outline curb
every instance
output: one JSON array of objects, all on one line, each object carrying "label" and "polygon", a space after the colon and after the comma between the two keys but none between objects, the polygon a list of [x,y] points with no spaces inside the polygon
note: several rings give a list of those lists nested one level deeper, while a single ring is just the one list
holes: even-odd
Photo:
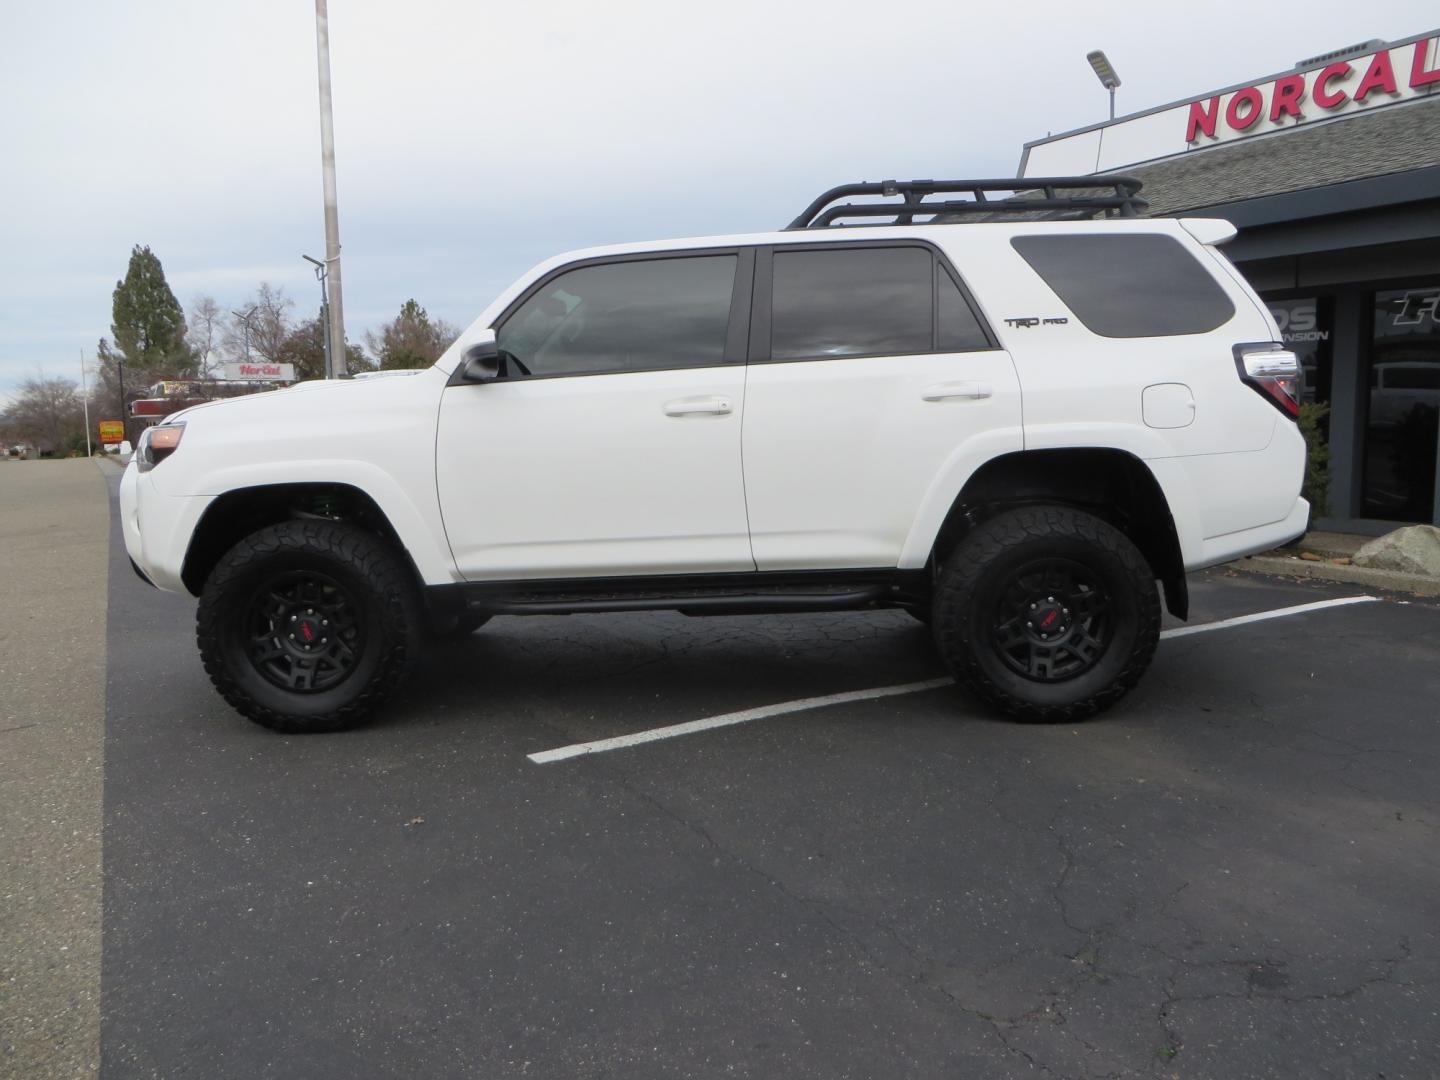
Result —
[{"label": "curb", "polygon": [[1324,562],[1313,562],[1293,557],[1259,555],[1240,559],[1227,565],[1231,568],[1253,573],[1343,582],[1424,596],[1440,596],[1440,577],[1412,574]]}]

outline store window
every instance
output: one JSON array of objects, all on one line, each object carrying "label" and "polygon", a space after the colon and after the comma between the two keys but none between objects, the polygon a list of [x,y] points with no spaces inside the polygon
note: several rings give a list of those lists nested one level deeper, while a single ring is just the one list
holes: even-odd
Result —
[{"label": "store window", "polygon": [[1366,517],[1415,522],[1431,522],[1435,515],[1437,444],[1440,439],[1440,282],[1374,293],[1373,334],[1368,365],[1369,389],[1363,476],[1363,512]]}]

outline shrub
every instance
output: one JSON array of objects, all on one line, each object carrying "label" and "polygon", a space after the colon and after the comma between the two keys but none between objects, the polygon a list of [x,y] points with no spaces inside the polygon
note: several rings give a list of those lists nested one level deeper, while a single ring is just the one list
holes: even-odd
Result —
[{"label": "shrub", "polygon": [[1300,406],[1298,425],[1307,445],[1307,463],[1302,493],[1312,506],[1312,517],[1327,513],[1328,490],[1330,477],[1329,461],[1330,457],[1327,434],[1322,422],[1330,413],[1329,403],[1312,402]]}]

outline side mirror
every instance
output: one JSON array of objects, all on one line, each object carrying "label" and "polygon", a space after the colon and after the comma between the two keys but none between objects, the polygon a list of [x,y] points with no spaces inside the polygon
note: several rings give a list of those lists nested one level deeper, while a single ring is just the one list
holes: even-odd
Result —
[{"label": "side mirror", "polygon": [[494,334],[488,332],[485,337],[467,347],[463,354],[459,371],[463,381],[472,383],[492,381],[504,374],[504,366]]}]

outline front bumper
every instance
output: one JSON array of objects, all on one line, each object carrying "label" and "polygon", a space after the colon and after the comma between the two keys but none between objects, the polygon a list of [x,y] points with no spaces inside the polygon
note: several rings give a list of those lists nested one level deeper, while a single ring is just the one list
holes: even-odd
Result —
[{"label": "front bumper", "polygon": [[181,576],[185,557],[194,531],[205,511],[213,500],[212,496],[171,496],[163,494],[155,486],[150,473],[141,474],[133,462],[126,467],[120,486],[120,509],[122,530],[128,555],[138,573],[151,584],[166,591],[188,592]]}]

